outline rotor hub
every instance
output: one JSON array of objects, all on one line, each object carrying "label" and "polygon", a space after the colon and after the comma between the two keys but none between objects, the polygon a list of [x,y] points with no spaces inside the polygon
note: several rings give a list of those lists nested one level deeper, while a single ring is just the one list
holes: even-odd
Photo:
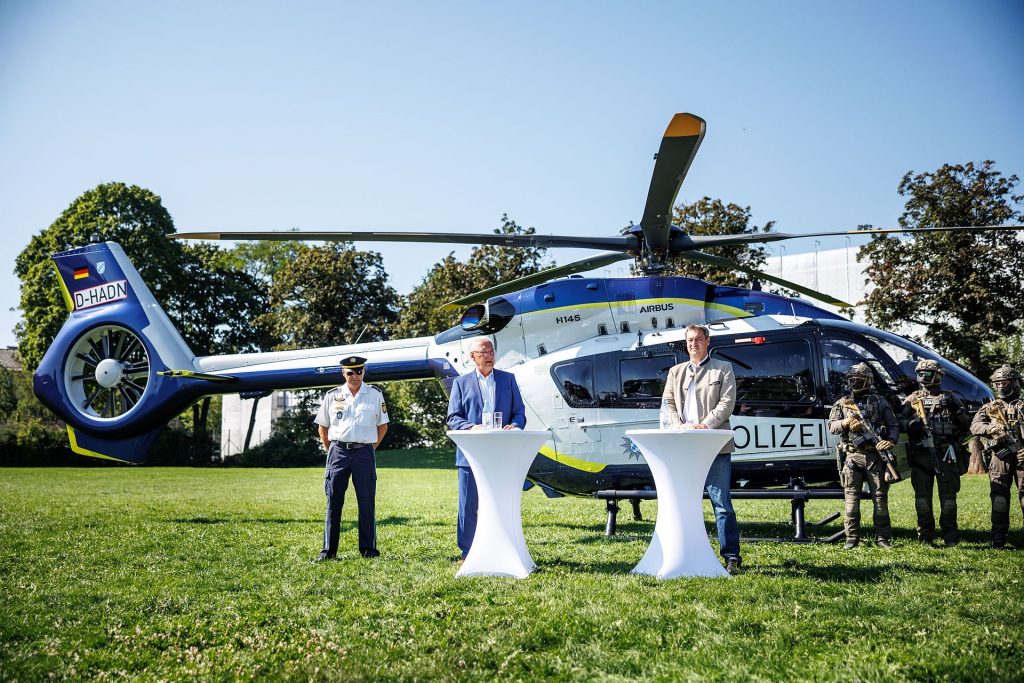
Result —
[{"label": "rotor hub", "polygon": [[97,383],[101,386],[108,389],[119,384],[124,376],[124,367],[123,363],[112,358],[108,358],[99,362],[96,368],[95,378]]}]

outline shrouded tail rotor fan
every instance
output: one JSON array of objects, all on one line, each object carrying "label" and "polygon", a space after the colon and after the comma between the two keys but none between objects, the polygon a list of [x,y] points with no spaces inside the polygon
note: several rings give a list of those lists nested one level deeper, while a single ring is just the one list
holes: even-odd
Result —
[{"label": "shrouded tail rotor fan", "polygon": [[150,360],[143,341],[132,331],[118,325],[104,325],[90,330],[76,340],[67,358],[64,370],[64,382],[70,402],[81,415],[95,420],[116,420],[131,412],[141,401],[150,379]]}]

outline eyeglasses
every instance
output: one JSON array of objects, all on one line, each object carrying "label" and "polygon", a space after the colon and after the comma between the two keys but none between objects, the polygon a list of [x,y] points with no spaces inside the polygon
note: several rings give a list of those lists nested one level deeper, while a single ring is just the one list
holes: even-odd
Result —
[{"label": "eyeglasses", "polygon": [[364,369],[358,369],[354,370],[347,370],[343,373],[347,376],[358,375],[362,375],[364,371]]},{"label": "eyeglasses", "polygon": [[494,356],[495,352],[492,350],[488,351],[473,351],[472,353],[485,356]]}]

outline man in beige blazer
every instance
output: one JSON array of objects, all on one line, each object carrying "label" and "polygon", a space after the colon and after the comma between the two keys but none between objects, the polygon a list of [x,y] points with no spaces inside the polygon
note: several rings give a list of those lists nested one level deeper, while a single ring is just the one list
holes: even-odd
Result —
[{"label": "man in beige blazer", "polygon": [[[686,342],[690,360],[672,367],[668,375],[663,396],[672,405],[672,426],[697,429],[731,429],[729,420],[736,402],[736,383],[732,365],[725,361],[709,358],[709,328],[694,323],[686,328]],[[735,449],[734,441],[730,439],[713,462],[706,479],[705,485],[715,513],[721,555],[725,559],[727,572],[736,573],[742,564],[740,553],[738,526],[730,495],[731,475],[731,452]]]}]

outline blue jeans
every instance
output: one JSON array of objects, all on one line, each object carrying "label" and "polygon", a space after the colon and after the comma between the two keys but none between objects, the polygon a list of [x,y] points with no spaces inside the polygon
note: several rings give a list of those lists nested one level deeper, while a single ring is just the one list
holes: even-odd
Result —
[{"label": "blue jeans", "polygon": [[478,492],[474,476],[470,467],[458,466],[458,509],[457,542],[462,558],[465,559],[471,547],[475,534],[477,523],[478,501]]},{"label": "blue jeans", "polygon": [[720,547],[720,553],[723,558],[731,558],[740,559],[739,536],[738,526],[730,494],[731,476],[731,454],[726,453],[717,455],[710,468],[706,480],[705,486],[714,510]]}]

